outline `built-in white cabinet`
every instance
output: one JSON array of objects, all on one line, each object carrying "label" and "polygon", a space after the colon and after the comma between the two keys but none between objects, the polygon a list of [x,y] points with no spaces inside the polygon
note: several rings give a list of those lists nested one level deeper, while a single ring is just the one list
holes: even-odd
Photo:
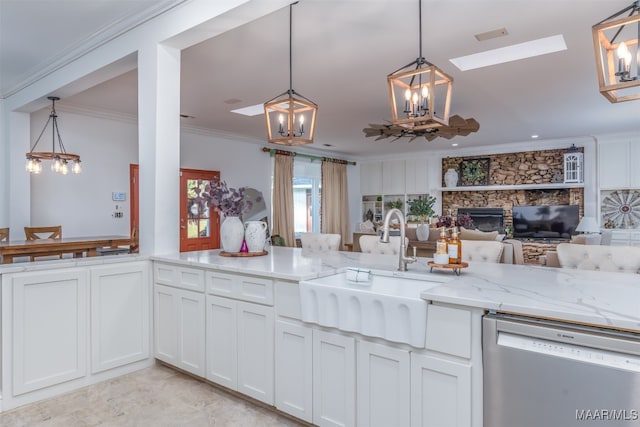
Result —
[{"label": "built-in white cabinet", "polygon": [[204,377],[205,373],[205,320],[204,271],[172,264],[154,263],[154,317],[155,327],[154,331],[155,353],[156,358],[193,374]]},{"label": "built-in white cabinet", "polygon": [[155,346],[155,354],[156,358],[193,374],[204,377],[205,371],[205,297],[202,293],[156,284],[154,288]]},{"label": "built-in white cabinet", "polygon": [[405,193],[410,194],[425,194],[429,192],[429,176],[428,159],[415,158],[417,159],[409,159],[405,160]]},{"label": "built-in white cabinet", "polygon": [[337,333],[313,329],[313,423],[319,426],[354,426],[356,419],[356,407],[355,370],[356,366],[355,353],[355,338]]},{"label": "built-in white cabinet", "polygon": [[93,268],[91,272],[91,372],[96,373],[148,358],[150,354],[150,286],[149,269],[147,263],[131,263],[121,265],[116,268],[112,265]]},{"label": "built-in white cabinet", "polygon": [[275,324],[275,406],[282,411],[308,422],[313,422],[312,379],[312,350],[313,346],[311,328],[293,320],[278,319]]},{"label": "built-in white cabinet", "polygon": [[617,141],[599,144],[599,165],[600,189],[611,189],[640,188],[640,169],[635,165],[636,159],[640,158],[640,144],[632,141]]},{"label": "built-in white cabinet", "polygon": [[[82,377],[88,374],[87,352],[88,348],[89,306],[89,270],[80,270],[68,269],[63,271],[48,271],[19,274],[3,283],[3,287],[9,286],[12,293],[9,301],[11,318],[7,320],[3,303],[3,329],[12,324],[13,341],[3,343],[3,347],[10,349],[14,368],[5,372],[13,372],[12,387],[3,387],[3,398],[11,389],[13,397],[19,395]],[[3,385],[9,385],[8,378],[3,378]]]},{"label": "built-in white cabinet", "polygon": [[411,405],[413,409],[411,413],[411,426],[465,427],[478,424],[472,423],[471,410],[471,364],[427,354],[411,353]]},{"label": "built-in white cabinet", "polygon": [[382,163],[382,194],[388,195],[397,194],[405,194],[405,160],[384,160]]},{"label": "built-in white cabinet", "polygon": [[382,162],[378,161],[374,161],[370,162],[360,162],[360,187],[362,195],[377,195],[383,193],[382,180]]},{"label": "built-in white cabinet", "polygon": [[207,356],[206,371],[207,379],[261,401],[270,404],[274,404],[274,320],[273,297],[273,283],[270,279],[216,272],[207,272],[206,319],[207,328],[206,337],[206,352]]},{"label": "built-in white cabinet", "polygon": [[97,265],[93,264],[59,268],[56,264],[50,270],[43,266],[34,271],[7,273],[2,275],[2,387],[2,409],[6,410],[66,392],[151,365],[151,295],[150,264],[146,261],[124,261]]},{"label": "built-in white cabinet", "polygon": [[409,350],[388,345],[361,340],[357,342],[357,424],[361,426],[409,426],[411,405],[410,390],[410,379],[411,367]]},{"label": "built-in white cabinet", "polygon": [[630,246],[640,246],[640,230],[630,230],[612,230],[612,234],[611,245]]}]

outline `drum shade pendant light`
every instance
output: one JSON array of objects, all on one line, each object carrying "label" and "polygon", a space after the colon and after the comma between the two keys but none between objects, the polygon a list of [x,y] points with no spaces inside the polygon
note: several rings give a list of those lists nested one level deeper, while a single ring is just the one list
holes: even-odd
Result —
[{"label": "drum shade pendant light", "polygon": [[[640,0],[636,0],[634,3],[593,26],[592,30],[597,66],[599,89],[602,95],[606,97],[611,103],[615,103],[640,99],[640,50],[639,46],[640,32]],[[622,18],[618,17],[628,12],[628,16]]]},{"label": "drum shade pendant light", "polygon": [[[57,114],[55,110],[55,104],[60,98],[51,96],[47,98],[52,101],[51,111],[43,129],[37,139],[30,152],[26,153],[26,171],[35,174],[41,173],[42,169],[41,160],[50,160],[54,162],[51,165],[52,171],[65,175],[68,174],[69,170],[76,174],[81,173],[81,165],[80,156],[76,154],[67,153],[63,144],[58,127],[57,120]],[[52,151],[35,151],[35,150],[50,122],[52,123]],[[72,163],[71,168],[68,162]],[[57,138],[57,148],[56,145],[56,136]]]},{"label": "drum shade pendant light", "polygon": [[413,130],[419,130],[448,125],[451,92],[453,79],[433,64],[425,60],[422,54],[422,13],[421,0],[418,0],[419,6],[419,55],[417,59],[387,76],[392,114],[392,124]]},{"label": "drum shade pendant light", "polygon": [[313,143],[315,132],[316,116],[318,108],[316,104],[300,94],[294,91],[292,81],[292,8],[297,2],[289,5],[290,18],[289,23],[289,89],[264,104],[264,108],[267,130],[268,142],[281,145],[293,146]]}]

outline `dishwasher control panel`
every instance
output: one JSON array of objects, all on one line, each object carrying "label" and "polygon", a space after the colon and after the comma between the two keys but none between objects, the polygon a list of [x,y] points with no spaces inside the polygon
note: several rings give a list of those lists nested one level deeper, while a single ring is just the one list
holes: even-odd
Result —
[{"label": "dishwasher control panel", "polygon": [[500,346],[543,354],[550,356],[558,357],[609,367],[635,372],[640,372],[640,357],[633,355],[605,350],[551,341],[538,338],[528,337],[518,335],[499,331],[498,335],[497,344]]}]

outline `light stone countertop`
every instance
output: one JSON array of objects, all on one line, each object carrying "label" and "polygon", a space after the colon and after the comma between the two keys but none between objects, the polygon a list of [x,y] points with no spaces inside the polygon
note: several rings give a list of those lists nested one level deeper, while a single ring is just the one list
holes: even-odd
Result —
[{"label": "light stone countertop", "polygon": [[433,301],[563,320],[601,326],[631,330],[640,332],[640,275],[563,269],[526,265],[511,265],[473,262],[456,277],[450,270],[431,270],[426,264],[430,259],[419,257],[419,262],[408,265],[409,272],[397,272],[397,256],[367,254],[352,252],[339,252],[319,254],[306,254],[299,248],[272,247],[267,256],[253,257],[225,257],[218,255],[219,251],[205,251],[155,256],[151,259],[293,281],[307,280],[334,274],[347,267],[371,268],[401,277],[436,280],[447,282],[421,293],[422,298]]}]

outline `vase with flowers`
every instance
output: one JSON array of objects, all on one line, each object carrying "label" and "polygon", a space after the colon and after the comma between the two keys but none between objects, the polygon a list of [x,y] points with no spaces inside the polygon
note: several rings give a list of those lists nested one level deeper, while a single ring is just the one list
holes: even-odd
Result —
[{"label": "vase with flowers", "polygon": [[203,196],[204,199],[219,212],[223,214],[225,218],[221,225],[220,234],[222,249],[226,252],[236,253],[240,251],[244,240],[244,226],[241,219],[242,215],[251,209],[252,205],[251,201],[245,199],[245,195],[246,187],[233,188],[229,187],[225,181],[215,181],[211,185],[206,187]]},{"label": "vase with flowers", "polygon": [[457,217],[453,217],[450,215],[439,216],[436,226],[439,228],[446,227],[444,228],[459,227],[463,227],[471,230],[474,226],[473,220],[469,214],[462,214]]}]

